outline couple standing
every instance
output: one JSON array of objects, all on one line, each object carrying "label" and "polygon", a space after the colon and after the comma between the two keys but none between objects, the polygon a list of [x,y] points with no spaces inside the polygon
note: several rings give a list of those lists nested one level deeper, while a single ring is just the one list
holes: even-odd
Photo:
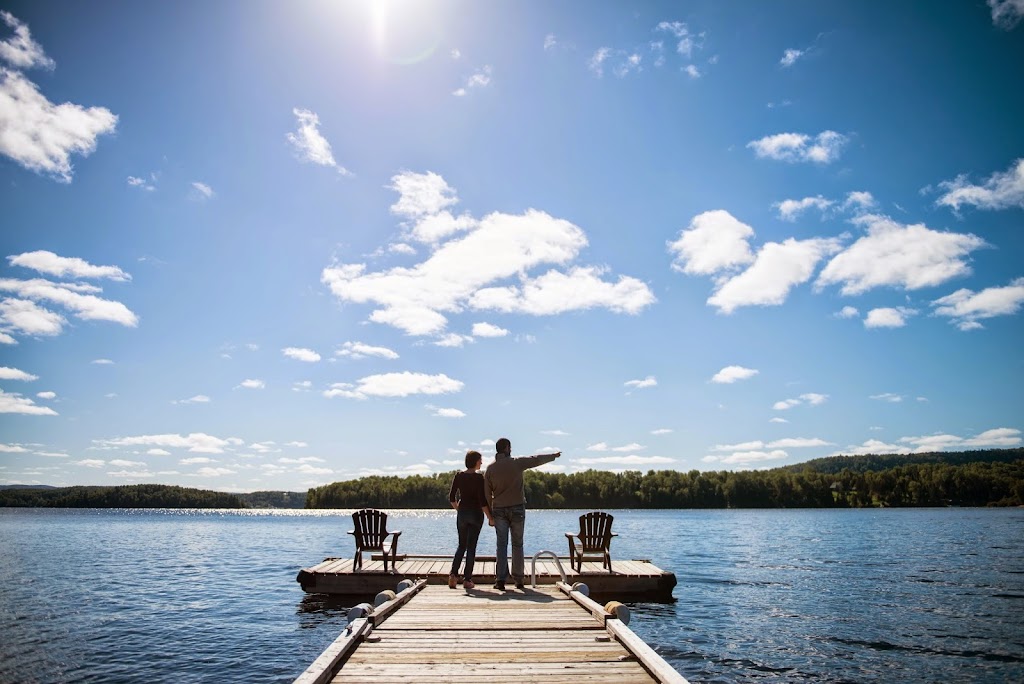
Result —
[{"label": "couple standing", "polygon": [[497,540],[495,589],[503,592],[509,575],[508,558],[508,540],[511,532],[513,557],[512,576],[517,589],[522,589],[525,569],[523,542],[525,523],[525,497],[523,479],[523,471],[552,461],[559,457],[560,453],[511,458],[511,441],[503,437],[496,442],[496,459],[481,476],[482,455],[475,450],[466,453],[466,470],[455,475],[449,493],[449,500],[453,508],[457,510],[458,548],[454,557],[448,583],[450,588],[456,588],[459,570],[464,554],[466,560],[463,587],[468,590],[475,586],[472,580],[478,538],[486,515],[490,525],[495,527]]}]

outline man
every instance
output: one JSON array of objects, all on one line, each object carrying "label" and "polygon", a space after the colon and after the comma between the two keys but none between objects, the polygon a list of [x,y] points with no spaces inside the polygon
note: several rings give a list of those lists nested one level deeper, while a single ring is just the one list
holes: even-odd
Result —
[{"label": "man", "polygon": [[513,559],[512,575],[517,589],[522,589],[525,569],[523,542],[525,522],[525,496],[523,480],[523,471],[551,462],[560,457],[560,453],[511,458],[511,441],[505,437],[496,442],[496,460],[487,468],[484,477],[484,497],[493,517],[497,540],[496,559],[496,581],[493,588],[505,592],[505,582],[509,575],[508,560],[508,538],[511,531]]}]

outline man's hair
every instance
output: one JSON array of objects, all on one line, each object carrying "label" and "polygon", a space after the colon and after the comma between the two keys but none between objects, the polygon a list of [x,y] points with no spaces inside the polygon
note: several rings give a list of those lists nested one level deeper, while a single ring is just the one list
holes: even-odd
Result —
[{"label": "man's hair", "polygon": [[495,447],[497,453],[504,453],[510,451],[511,443],[508,438],[501,438],[497,440]]},{"label": "man's hair", "polygon": [[479,460],[482,460],[482,456],[479,451],[472,450],[466,451],[465,460],[465,464],[467,469],[471,468],[476,465]]}]

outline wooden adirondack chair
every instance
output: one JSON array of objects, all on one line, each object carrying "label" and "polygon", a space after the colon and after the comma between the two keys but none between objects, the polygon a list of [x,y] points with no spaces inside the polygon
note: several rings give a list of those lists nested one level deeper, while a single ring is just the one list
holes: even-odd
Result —
[{"label": "wooden adirondack chair", "polygon": [[[387,515],[379,510],[371,509],[361,509],[352,514],[354,529],[347,532],[354,537],[355,545],[354,570],[362,568],[362,551],[381,551],[383,559],[385,573],[388,568],[389,554],[394,572],[397,553],[398,538],[402,531],[390,531],[386,530]],[[390,536],[392,541],[387,541]]]},{"label": "wooden adirondack chair", "polygon": [[614,516],[600,511],[593,511],[580,516],[580,531],[576,533],[565,532],[569,546],[570,566],[578,572],[582,572],[582,564],[585,555],[595,556],[599,554],[603,559],[603,566],[612,573],[612,567],[610,555],[610,545],[612,537],[619,536],[611,531]]}]

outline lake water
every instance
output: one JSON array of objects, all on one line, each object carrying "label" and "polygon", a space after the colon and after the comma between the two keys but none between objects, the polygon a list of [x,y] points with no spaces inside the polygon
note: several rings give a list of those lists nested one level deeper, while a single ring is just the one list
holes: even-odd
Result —
[{"label": "lake water", "polygon": [[[1024,510],[950,509],[914,510],[617,511],[612,558],[647,558],[678,575],[674,604],[632,603],[632,628],[692,682],[1024,682]],[[338,634],[346,622],[346,606],[303,594],[294,578],[300,567],[351,553],[350,516],[344,511],[233,511],[0,509],[0,682],[291,682]],[[454,511],[392,511],[389,527],[403,529],[403,551],[436,552],[454,550]],[[564,531],[577,529],[578,511],[529,511],[527,522],[526,554],[545,548],[563,553]],[[479,552],[493,552],[486,529]]]}]

